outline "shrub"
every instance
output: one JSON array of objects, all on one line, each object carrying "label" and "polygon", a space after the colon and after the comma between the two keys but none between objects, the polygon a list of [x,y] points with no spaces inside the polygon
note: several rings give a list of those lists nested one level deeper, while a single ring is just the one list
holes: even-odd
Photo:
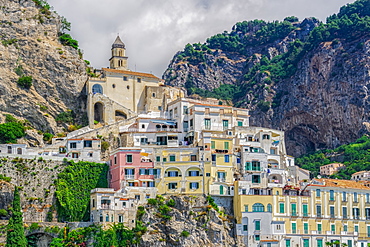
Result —
[{"label": "shrub", "polygon": [[153,205],[154,205],[154,206],[158,204],[158,201],[157,200],[153,198],[149,198],[147,202],[149,203],[147,204]]},{"label": "shrub", "polygon": [[4,115],[5,117],[5,122],[8,123],[15,123],[19,121],[11,115],[10,114],[6,114]]},{"label": "shrub", "polygon": [[78,49],[78,41],[77,41],[73,39],[72,39],[71,35],[67,34],[62,34],[59,38],[60,42],[64,45],[66,46],[70,46],[76,49]]},{"label": "shrub", "polygon": [[33,80],[32,76],[23,76],[19,78],[17,83],[20,87],[28,89],[32,86],[32,82]]},{"label": "shrub", "polygon": [[108,150],[109,146],[110,146],[108,142],[106,141],[102,141],[101,144],[101,151],[104,152],[107,150]]},{"label": "shrub", "polygon": [[54,136],[53,134],[49,133],[44,133],[43,136],[43,140],[47,142],[50,142]]},{"label": "shrub", "polygon": [[73,123],[74,121],[75,115],[73,111],[72,110],[68,110],[65,112],[63,112],[57,115],[55,119],[58,123]]},{"label": "shrub", "polygon": [[182,231],[180,235],[183,237],[187,237],[191,234],[189,232],[184,230],[185,231]]},{"label": "shrub", "polygon": [[22,137],[25,136],[24,126],[20,123],[16,122],[12,122],[8,123],[0,124],[0,143],[16,143],[16,141],[17,139]]},{"label": "shrub", "polygon": [[4,217],[8,216],[8,214],[7,210],[3,209],[0,209],[0,217]]},{"label": "shrub", "polygon": [[174,207],[175,205],[175,201],[172,199],[170,199],[166,204],[170,207]]}]

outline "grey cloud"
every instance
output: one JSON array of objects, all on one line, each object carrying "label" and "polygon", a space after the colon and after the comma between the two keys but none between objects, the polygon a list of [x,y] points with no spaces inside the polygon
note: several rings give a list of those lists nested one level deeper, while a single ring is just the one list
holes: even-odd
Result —
[{"label": "grey cloud", "polygon": [[81,48],[84,52],[84,58],[91,61],[92,65],[97,68],[108,66],[108,60],[110,56],[110,47],[118,32],[126,46],[130,69],[145,72],[153,72],[156,76],[161,76],[173,56],[177,51],[182,50],[187,43],[204,42],[210,36],[230,29],[238,21],[257,19],[271,20],[281,20],[285,17],[294,15],[301,19],[314,16],[323,21],[329,15],[337,12],[342,5],[354,1],[342,0],[325,0],[325,4],[320,0],[197,0],[189,0],[183,1],[177,0],[106,0],[102,1],[92,0],[49,0],[49,2],[59,14],[66,17],[72,24],[72,36],[79,41]]}]

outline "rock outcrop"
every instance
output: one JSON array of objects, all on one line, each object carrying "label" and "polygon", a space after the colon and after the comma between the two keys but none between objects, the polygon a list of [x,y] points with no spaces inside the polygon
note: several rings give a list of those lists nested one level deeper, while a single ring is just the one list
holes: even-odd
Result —
[{"label": "rock outcrop", "polygon": [[236,106],[250,109],[251,118],[251,125],[278,129],[286,131],[286,141],[288,153],[295,156],[319,149],[326,148],[333,148],[354,141],[367,131],[366,127],[370,117],[369,96],[368,90],[370,81],[370,37],[366,35],[351,41],[346,41],[346,37],[330,42],[322,42],[303,56],[296,65],[297,69],[293,75],[278,81],[270,81],[268,71],[259,71],[254,78],[245,78],[251,68],[265,58],[271,59],[286,52],[290,49],[289,44],[296,40],[304,41],[308,39],[310,33],[319,23],[316,19],[310,18],[294,24],[295,29],[285,37],[263,45],[250,46],[243,52],[231,52],[218,49],[214,49],[204,54],[205,61],[198,64],[191,63],[179,57],[180,53],[176,54],[163,76],[168,85],[189,87],[186,82],[196,87],[207,90],[212,90],[223,84],[232,84],[240,86],[242,90],[239,94],[239,102]]},{"label": "rock outcrop", "polygon": [[[0,113],[8,113],[20,119],[27,119],[36,129],[53,133],[59,132],[63,129],[57,126],[55,118],[59,113],[72,109],[79,116],[83,116],[85,112],[85,101],[81,93],[87,78],[85,62],[81,59],[82,55],[79,51],[69,46],[63,46],[59,40],[62,23],[62,18],[55,12],[48,10],[31,0],[0,0],[1,37],[0,48]],[[28,89],[20,87],[17,83],[18,79],[23,76],[32,76],[32,86]]]},{"label": "rock outcrop", "polygon": [[146,234],[143,235],[139,246],[148,247],[172,246],[195,247],[200,247],[207,246],[211,247],[222,246],[243,246],[237,244],[237,240],[234,231],[233,217],[223,214],[222,215],[212,208],[207,202],[205,196],[171,196],[170,199],[174,201],[174,205],[167,214],[171,219],[167,219],[159,212],[158,207],[148,204],[145,208],[146,212],[141,219],[148,227]]}]

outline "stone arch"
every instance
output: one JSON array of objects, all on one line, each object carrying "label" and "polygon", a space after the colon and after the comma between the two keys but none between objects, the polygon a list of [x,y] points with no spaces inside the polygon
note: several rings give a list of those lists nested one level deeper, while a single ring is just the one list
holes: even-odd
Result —
[{"label": "stone arch", "polygon": [[100,123],[104,123],[104,104],[100,102],[98,102],[94,104],[94,121],[96,121]]},{"label": "stone arch", "polygon": [[101,85],[99,84],[94,84],[92,88],[92,93],[94,94],[98,93],[103,94],[103,89]]},{"label": "stone arch", "polygon": [[127,119],[127,113],[126,115],[123,111],[117,110],[115,110],[115,121],[119,121],[122,120]]}]

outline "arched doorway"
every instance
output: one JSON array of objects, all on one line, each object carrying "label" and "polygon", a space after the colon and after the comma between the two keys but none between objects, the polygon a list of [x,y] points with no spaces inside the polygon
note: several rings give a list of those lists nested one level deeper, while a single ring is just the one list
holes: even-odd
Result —
[{"label": "arched doorway", "polygon": [[121,111],[115,111],[115,121],[119,121],[122,120],[127,119],[127,115]]},{"label": "arched doorway", "polygon": [[94,122],[96,121],[100,123],[104,123],[104,105],[102,103],[98,102],[96,104],[95,102],[94,109]]}]

